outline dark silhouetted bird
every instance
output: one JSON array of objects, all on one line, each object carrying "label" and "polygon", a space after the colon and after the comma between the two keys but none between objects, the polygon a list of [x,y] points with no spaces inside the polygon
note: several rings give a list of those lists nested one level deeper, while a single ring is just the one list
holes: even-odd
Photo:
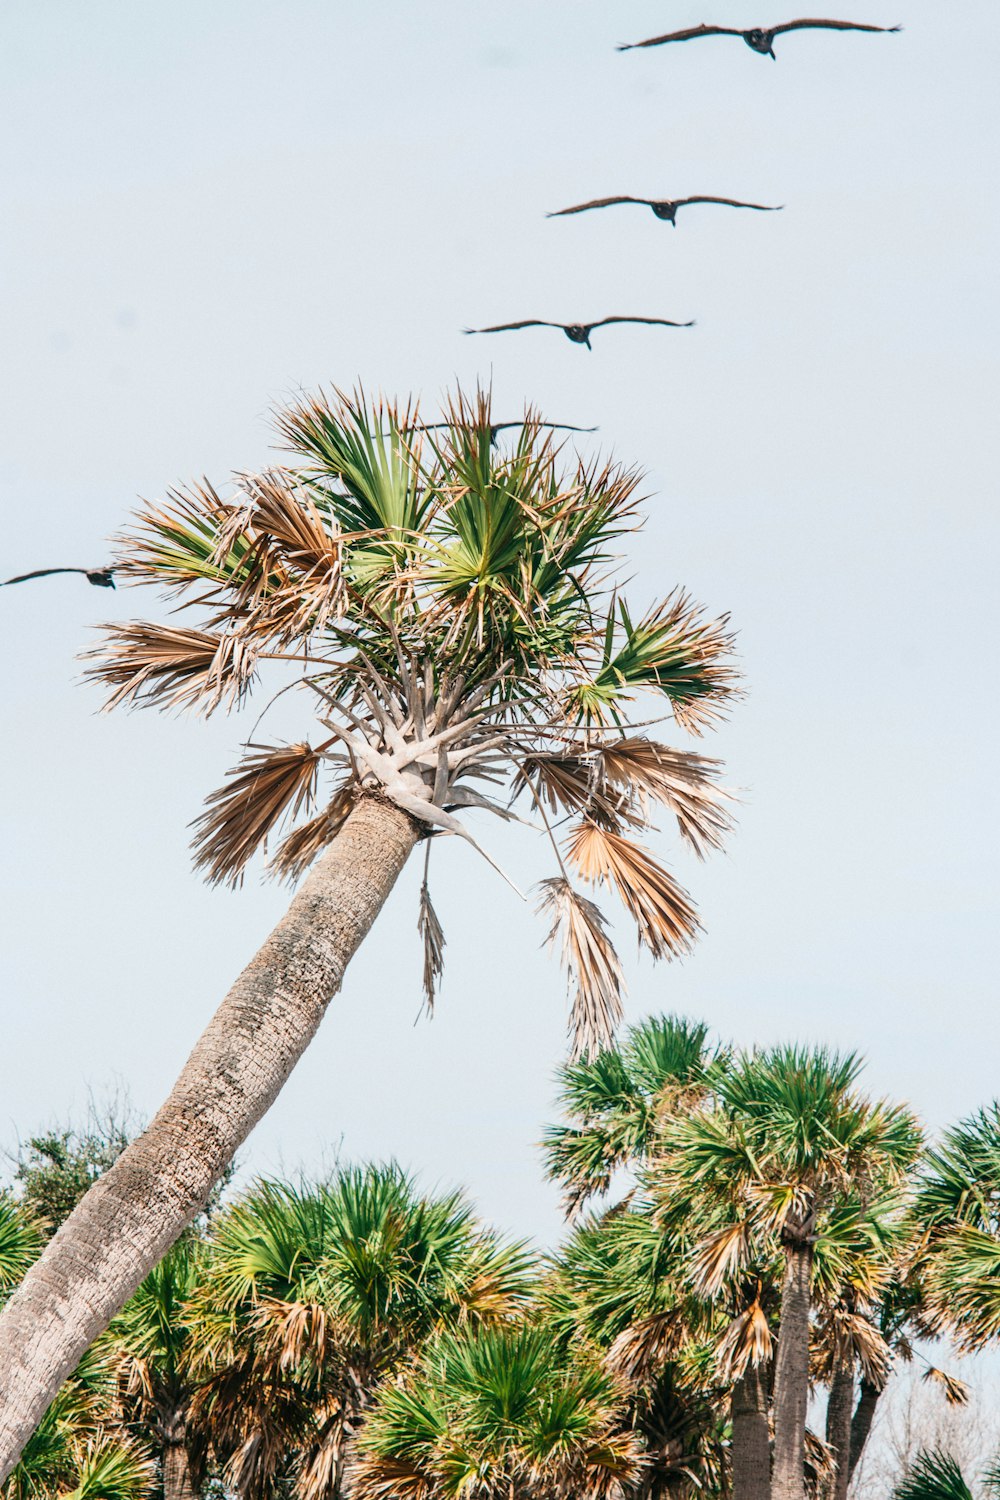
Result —
[{"label": "dark silhouetted bird", "polygon": [[532,319],[475,329],[463,329],[465,334],[485,334],[531,327],[548,327],[561,329],[570,341],[591,348],[590,335],[595,328],[611,324],[628,323],[649,324],[679,328],[694,327],[694,320],[682,322],[658,318],[631,316],[612,316],[586,324],[564,324],[542,320]]},{"label": "dark silhouetted bird", "polygon": [[[523,419],[519,421],[511,421],[489,424],[490,444],[495,444],[501,431],[513,428],[524,427],[527,423]],[[551,430],[561,430],[586,433],[592,433],[596,431],[597,427],[582,427],[568,424],[545,422],[538,422],[539,426]],[[446,422],[418,424],[414,430],[423,431],[429,431],[449,429],[453,424]]]},{"label": "dark silhouetted bird", "polygon": [[110,567],[93,568],[69,568],[50,568],[37,570],[0,581],[0,587],[15,584],[36,578],[65,573],[74,573],[81,574],[87,578],[88,582],[95,586],[109,588],[114,588],[114,569]]},{"label": "dark silhouetted bird", "polygon": [[835,30],[891,33],[902,31],[902,26],[886,27],[838,20],[806,18],[793,21],[768,28],[753,28],[746,30],[722,26],[705,24],[618,47],[619,51],[657,46],[712,35],[730,35],[740,37],[753,51],[776,58],[773,47],[775,37],[786,32],[803,29],[831,29]]},{"label": "dark silhouetted bird", "polygon": [[657,218],[672,223],[676,228],[676,215],[680,207],[693,204],[715,204],[759,211],[779,211],[784,205],[764,205],[719,197],[699,195],[675,200],[653,200],[624,195],[589,201],[550,213],[547,217],[563,216],[620,204],[635,204],[650,207]]}]

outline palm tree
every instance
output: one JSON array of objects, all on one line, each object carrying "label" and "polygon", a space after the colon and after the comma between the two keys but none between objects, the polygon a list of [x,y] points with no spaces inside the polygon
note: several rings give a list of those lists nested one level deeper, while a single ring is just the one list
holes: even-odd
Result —
[{"label": "palm tree", "polygon": [[544,1138],[547,1175],[562,1184],[567,1215],[573,1217],[590,1198],[607,1192],[616,1171],[641,1164],[655,1140],[658,1127],[667,1110],[694,1106],[704,1098],[715,1069],[723,1063],[725,1054],[708,1046],[708,1026],[675,1016],[650,1017],[629,1028],[620,1043],[560,1069],[560,1104],[570,1123],[547,1128]]},{"label": "palm tree", "polygon": [[[973,1494],[956,1460],[946,1452],[921,1450],[903,1478],[893,1491],[893,1500],[973,1500]],[[982,1477],[983,1492],[989,1496],[1000,1495],[1000,1464],[994,1464]]]},{"label": "palm tree", "polygon": [[341,1170],[331,1181],[311,1187],[262,1182],[223,1214],[214,1226],[208,1263],[189,1304],[200,1382],[190,1409],[193,1425],[221,1462],[227,1485],[243,1496],[268,1496],[279,1478],[304,1500],[328,1500],[339,1492],[346,1455],[375,1388],[429,1337],[443,1328],[472,1328],[510,1318],[524,1307],[531,1285],[532,1260],[521,1246],[505,1243],[479,1225],[461,1196],[426,1197],[396,1166]]},{"label": "palm tree", "polygon": [[118,1357],[122,1398],[128,1418],[153,1440],[159,1459],[163,1500],[192,1500],[197,1492],[198,1452],[189,1432],[188,1411],[194,1388],[192,1373],[193,1344],[186,1306],[196,1289],[205,1257],[203,1244],[186,1234],[173,1246],[143,1282],[110,1327]]},{"label": "palm tree", "polygon": [[3,1500],[49,1500],[57,1494],[68,1500],[148,1500],[155,1484],[155,1466],[143,1443],[121,1429],[116,1412],[116,1364],[110,1342],[105,1338],[89,1350],[71,1378],[63,1386],[25,1446],[20,1460],[0,1490]]},{"label": "palm tree", "polygon": [[1000,1103],[995,1102],[945,1133],[940,1145],[929,1151],[917,1202],[917,1217],[926,1227],[925,1248],[918,1271],[932,1327],[951,1332],[964,1352],[979,1350],[1000,1338]]},{"label": "palm tree", "polygon": [[574,1495],[586,1500],[617,1500],[642,1473],[641,1446],[622,1421],[624,1402],[610,1375],[588,1360],[567,1363],[553,1348],[544,1326],[490,1327],[466,1334],[442,1334],[425,1352],[418,1366],[402,1383],[383,1386],[358,1441],[359,1456],[351,1477],[351,1491],[360,1500],[455,1500],[472,1492],[488,1500],[506,1500],[518,1494],[529,1500],[559,1500]]},{"label": "palm tree", "polygon": [[[696,908],[669,872],[634,836],[663,804],[699,854],[720,844],[730,820],[715,761],[647,739],[630,716],[637,693],[695,733],[716,721],[734,693],[730,635],[677,592],[635,617],[615,587],[610,551],[636,523],[636,474],[612,465],[567,463],[531,412],[509,451],[494,445],[489,400],[453,399],[443,437],[420,431],[416,411],[339,395],[301,403],[282,413],[277,426],[295,464],[237,477],[227,498],[205,482],[143,507],[113,561],[118,579],[159,585],[199,622],[113,624],[92,668],[113,703],[211,711],[244,703],[264,663],[292,666],[323,731],[316,744],[252,745],[225,787],[211,795],[197,835],[198,862],[212,880],[240,881],[251,857],[286,828],[271,857],[277,874],[304,879],[285,916],[226,996],[154,1121],[87,1193],[0,1315],[0,1479],[6,1475],[60,1383],[201,1207],[234,1152],[272,1102],[318,1026],[331,997],[418,841],[445,831],[473,841],[459,814],[468,807],[511,812],[476,787],[507,783],[545,823],[552,809],[573,819],[541,899],[571,976],[576,1047],[585,1053],[608,1041],[620,1010],[621,970],[598,906],[574,886],[569,873],[617,893],[654,958],[686,952],[698,930]],[[429,1002],[441,960],[441,934],[424,879],[421,908]]]},{"label": "palm tree", "polygon": [[769,1488],[761,1456],[766,1420],[763,1392],[751,1406],[758,1456],[748,1494],[771,1495],[774,1500],[803,1500],[813,1283],[817,1251],[825,1232],[832,1252],[837,1215],[849,1214],[851,1195],[862,1196],[867,1217],[874,1204],[892,1195],[913,1165],[920,1145],[920,1130],[905,1108],[867,1101],[854,1087],[860,1069],[858,1058],[792,1046],[736,1059],[719,1072],[707,1107],[674,1117],[665,1124],[660,1145],[646,1175],[666,1228],[694,1240],[691,1268],[693,1288],[704,1296],[732,1295],[734,1286],[745,1301],[719,1349],[735,1376],[768,1364],[772,1348],[769,1315],[759,1293],[771,1283],[780,1258],[779,1336],[773,1376],[774,1441]]}]

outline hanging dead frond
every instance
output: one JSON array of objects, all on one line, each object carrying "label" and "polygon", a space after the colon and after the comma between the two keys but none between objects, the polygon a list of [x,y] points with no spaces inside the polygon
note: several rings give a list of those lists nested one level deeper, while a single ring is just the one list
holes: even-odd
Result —
[{"label": "hanging dead frond", "polygon": [[526,756],[519,766],[512,790],[515,796],[524,788],[532,787],[543,803],[556,812],[585,815],[603,827],[618,829],[622,824],[635,821],[629,813],[630,794],[626,791],[607,787],[598,759],[593,755],[551,754],[537,753]]},{"label": "hanging dead frond", "polygon": [[113,689],[104,706],[106,711],[124,704],[136,707],[154,705],[164,709],[195,707],[206,716],[223,703],[228,708],[238,705],[250,690],[256,672],[257,654],[245,637],[236,633],[218,633],[139,621],[99,626],[107,640],[87,654],[98,663],[86,669],[85,676]]},{"label": "hanging dead frond", "polygon": [[623,974],[619,958],[606,931],[605,920],[597,905],[578,894],[564,877],[556,877],[540,882],[541,896],[536,909],[552,917],[552,925],[546,940],[552,946],[561,938],[561,960],[568,977],[573,998],[570,1018],[572,1060],[591,1056],[611,1046],[622,1015]]},{"label": "hanging dead frond", "polygon": [[246,865],[286,814],[294,818],[312,804],[320,760],[319,754],[305,742],[287,746],[251,746],[246,760],[229,772],[230,781],[207,798],[205,812],[195,821],[195,865],[206,871],[210,883],[240,884]]},{"label": "hanging dead frond", "polygon": [[739,1220],[706,1236],[698,1246],[692,1258],[690,1273],[693,1285],[698,1294],[710,1298],[715,1297],[730,1278],[744,1268],[750,1255],[750,1230],[747,1221]]},{"label": "hanging dead frond", "polygon": [[971,1388],[967,1383],[943,1370],[929,1365],[922,1375],[922,1381],[938,1385],[942,1390],[946,1401],[949,1405],[958,1406],[966,1405],[970,1399]]},{"label": "hanging dead frond", "polygon": [[423,944],[423,987],[424,1003],[428,1016],[432,1015],[438,986],[443,973],[443,952],[445,945],[444,933],[431,899],[426,874],[421,887],[417,928]]},{"label": "hanging dead frond", "polygon": [[279,879],[295,882],[302,876],[321,850],[331,843],[339,832],[356,801],[358,792],[357,783],[351,782],[340,787],[325,808],[313,818],[293,829],[278,846],[268,864],[269,871]]},{"label": "hanging dead frond", "polygon": [[695,908],[688,895],[663,866],[643,847],[610,830],[604,829],[585,818],[573,831],[567,847],[569,857],[583,878],[594,883],[607,883],[614,888],[637,926],[640,940],[657,959],[678,956],[689,952],[700,926]]},{"label": "hanging dead frond", "polygon": [[721,1378],[727,1383],[739,1379],[751,1365],[759,1366],[769,1361],[773,1351],[773,1341],[767,1318],[758,1298],[733,1319],[718,1346],[717,1359]]},{"label": "hanging dead frond", "polygon": [[669,1362],[674,1359],[690,1334],[680,1308],[671,1308],[641,1318],[618,1334],[608,1351],[604,1361],[606,1367],[612,1374],[625,1380],[632,1385],[646,1385],[660,1377]]},{"label": "hanging dead frond", "polygon": [[695,753],[680,751],[638,735],[604,744],[598,752],[604,778],[623,795],[637,798],[645,813],[649,799],[660,802],[674,812],[681,834],[701,858],[710,850],[720,848],[734,823],[725,803],[733,799],[715,783],[722,769],[722,762]]}]

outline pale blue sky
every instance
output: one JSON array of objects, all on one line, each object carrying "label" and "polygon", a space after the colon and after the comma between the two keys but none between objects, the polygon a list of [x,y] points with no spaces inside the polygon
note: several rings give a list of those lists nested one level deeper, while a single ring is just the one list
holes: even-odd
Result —
[{"label": "pale blue sky", "polygon": [[[899,37],[802,34],[784,39],[776,64],[727,39],[622,55],[614,44],[720,15],[745,25],[782,18],[780,6],[718,0],[373,3],[6,0],[0,12],[1,279],[0,501],[4,519],[0,576],[48,564],[95,562],[137,496],[266,461],[269,408],[299,388],[356,379],[434,400],[452,378],[493,380],[499,416],[517,415],[528,397],[554,419],[601,426],[595,441],[648,470],[649,526],[630,554],[640,603],[680,582],[736,624],[749,696],[709,744],[744,794],[740,828],[727,854],[701,866],[661,839],[701,906],[708,933],[693,958],[672,968],[636,961],[626,927],[630,1016],[682,1008],[745,1043],[797,1037],[865,1051],[872,1087],[908,1098],[937,1125],[997,1093],[996,428],[1000,11],[988,0],[942,10],[939,0],[852,0],[842,15],[907,27]],[[137,591],[104,594],[68,577],[0,593],[4,654],[0,1136],[61,1115],[118,1074],[147,1113],[162,1099],[200,1028],[287,898],[254,878],[240,894],[206,890],[190,870],[186,825],[236,756],[246,723],[97,715],[98,694],[76,681],[92,621],[153,610]],[[466,1183],[491,1218],[549,1240],[560,1222],[536,1152],[563,1043],[564,989],[538,922],[468,849],[447,847],[437,860],[436,899],[448,937],[446,981],[436,1020],[420,1024],[415,871],[407,872],[305,1060],[242,1156],[249,1171],[393,1154],[432,1180]],[[615,191],[665,196],[704,192],[787,204],[781,215],[689,210],[676,231],[637,209],[547,222],[545,210]],[[462,326],[532,316],[570,320],[633,312],[699,320],[693,331],[604,329],[588,353],[549,331],[466,340]],[[540,841],[486,829],[522,883],[550,873]],[[298,735],[305,722],[276,711],[271,732]]]}]

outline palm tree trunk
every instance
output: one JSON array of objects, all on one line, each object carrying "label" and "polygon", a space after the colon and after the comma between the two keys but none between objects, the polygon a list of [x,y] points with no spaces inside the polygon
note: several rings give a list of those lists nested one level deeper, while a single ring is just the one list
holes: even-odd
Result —
[{"label": "palm tree trunk", "polygon": [[808,1397],[809,1336],[811,1304],[810,1287],[812,1247],[802,1234],[786,1242],[786,1265],[781,1301],[778,1346],[775,1369],[774,1414],[774,1458],[772,1476],[772,1500],[804,1500],[804,1473],[805,1433]]},{"label": "palm tree trunk", "polygon": [[870,1432],[875,1412],[881,1393],[881,1388],[862,1378],[859,1397],[854,1413],[851,1426],[849,1453],[848,1480],[849,1485],[863,1452]]},{"label": "palm tree trunk", "polygon": [[731,1408],[732,1428],[731,1460],[732,1468],[732,1500],[769,1500],[771,1489],[767,1380],[765,1366],[751,1364],[733,1387]]},{"label": "palm tree trunk", "polygon": [[834,1478],[829,1490],[830,1500],[846,1500],[851,1470],[850,1457],[852,1418],[854,1403],[854,1360],[853,1351],[840,1351],[835,1359],[828,1400],[826,1422],[826,1441],[831,1450],[835,1466]]},{"label": "palm tree trunk", "polygon": [[193,1482],[186,1440],[187,1432],[183,1409],[175,1408],[166,1414],[162,1424],[163,1440],[162,1475],[163,1500],[197,1500],[198,1491]]},{"label": "palm tree trunk", "polygon": [[235,983],[197,1043],[167,1101],[147,1129],[95,1183],[61,1227],[0,1314],[0,1484],[6,1479],[45,1410],[90,1343],[100,1334],[202,1206],[232,1156],[272,1103],[315,1032],[352,956],[370,928],[420,836],[416,822],[384,798],[371,795],[360,799],[338,836],[306,877],[285,915]]}]

